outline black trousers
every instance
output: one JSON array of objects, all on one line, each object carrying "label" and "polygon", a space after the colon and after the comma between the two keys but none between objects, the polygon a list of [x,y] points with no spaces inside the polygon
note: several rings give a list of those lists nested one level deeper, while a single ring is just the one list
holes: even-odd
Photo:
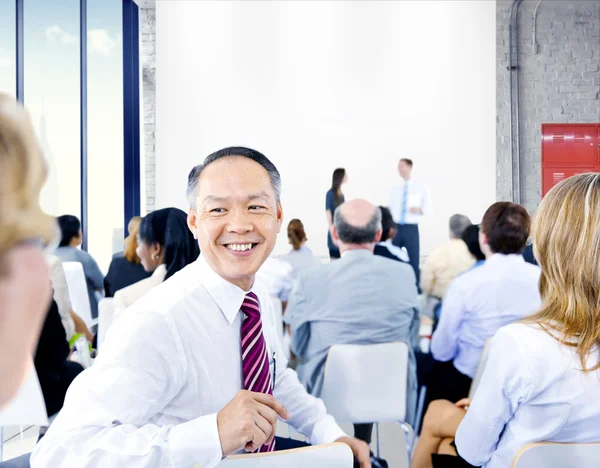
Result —
[{"label": "black trousers", "polygon": [[410,258],[410,263],[415,273],[417,285],[420,291],[419,284],[420,286],[420,270],[419,266],[420,258],[420,246],[419,229],[417,224],[397,224],[397,232],[392,242],[395,245],[399,247],[405,247]]}]

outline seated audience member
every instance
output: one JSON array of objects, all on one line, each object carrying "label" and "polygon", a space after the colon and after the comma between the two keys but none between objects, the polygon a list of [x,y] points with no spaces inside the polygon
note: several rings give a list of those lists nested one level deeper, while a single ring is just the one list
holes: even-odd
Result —
[{"label": "seated audience member", "polygon": [[28,114],[16,100],[0,91],[0,396],[0,411],[16,395],[31,370],[30,363],[52,295],[51,285],[48,279],[49,269],[40,247],[42,243],[51,244],[56,236],[56,221],[41,210],[39,200],[41,189],[46,179],[47,171],[39,145]]},{"label": "seated audience member", "polygon": [[182,210],[175,208],[167,208],[154,211],[143,218],[139,228],[137,253],[145,270],[152,273],[151,276],[116,292],[115,296],[115,318],[119,316],[126,308],[132,305],[141,297],[156,286],[168,279],[183,268],[197,259],[200,252],[197,243],[187,225],[187,215]]},{"label": "seated audience member", "polygon": [[375,255],[382,256],[390,259],[407,263],[409,262],[409,257],[406,249],[395,246],[392,242],[397,232],[396,224],[388,207],[380,206],[379,208],[381,212],[382,220],[382,233],[381,240],[375,245],[374,252]]},{"label": "seated audience member", "polygon": [[53,298],[57,305],[61,320],[66,336],[68,343],[76,333],[84,335],[89,342],[93,341],[94,337],[83,320],[72,310],[68,286],[62,262],[59,258],[53,255],[49,255],[47,259],[50,267],[50,280],[54,291]]},{"label": "seated audience member", "polygon": [[96,293],[104,293],[103,275],[95,260],[89,253],[78,248],[82,243],[83,238],[81,230],[81,223],[75,216],[69,215],[64,215],[57,218],[62,236],[59,246],[55,251],[55,255],[60,258],[62,262],[78,262],[82,264],[86,281],[92,317],[95,318],[98,316],[98,298]]},{"label": "seated audience member", "polygon": [[[413,468],[431,466],[431,454],[436,453],[443,440],[443,453],[452,454],[455,458],[444,457],[444,466],[482,466],[486,468],[503,468],[511,465],[518,451],[528,443],[543,442],[584,443],[600,441],[600,401],[597,397],[600,387],[600,358],[598,346],[600,339],[600,273],[597,256],[600,245],[600,174],[584,174],[566,179],[551,190],[542,201],[533,223],[536,255],[542,268],[540,283],[542,303],[538,311],[520,322],[502,327],[493,339],[486,368],[472,402],[466,399],[456,407],[446,401],[433,402],[425,418],[424,428],[414,456]],[[447,443],[456,433],[456,449]]]},{"label": "seated audience member", "polygon": [[540,269],[525,262],[521,254],[529,235],[530,216],[522,206],[508,202],[498,202],[491,206],[484,215],[479,236],[482,251],[486,256],[486,262],[476,269],[464,273],[453,281],[444,297],[438,326],[432,338],[431,351],[436,362],[428,386],[428,400],[445,399],[455,402],[467,396],[485,343],[501,327],[533,313],[540,305],[538,286]]},{"label": "seated audience member", "polygon": [[[381,211],[365,200],[355,200],[341,204],[335,212],[333,234],[336,244],[340,246],[341,260],[310,269],[299,274],[288,304],[285,321],[291,325],[292,351],[299,359],[297,370],[301,381],[311,394],[318,396],[321,392],[325,362],[330,346],[337,344],[370,344],[402,341],[409,345],[410,351],[407,393],[408,397],[407,404],[408,420],[412,421],[416,398],[416,364],[412,348],[417,345],[420,319],[415,276],[410,265],[373,255],[374,246],[381,237]],[[355,436],[370,443],[372,424],[355,426]]]},{"label": "seated audience member", "polygon": [[275,437],[278,416],[308,437],[312,444],[345,443],[351,448],[361,468],[371,468],[368,444],[346,435],[327,412],[321,401],[307,394],[281,352],[272,320],[273,311],[267,291],[254,281],[255,273],[273,249],[282,221],[283,211],[279,199],[281,179],[276,167],[261,153],[247,148],[227,148],[212,154],[188,176],[189,228],[199,240],[203,253],[201,257],[159,285],[139,300],[113,325],[94,364],[77,378],[70,388],[63,408],[31,455],[31,468],[62,467],[186,467],[194,465],[213,468],[230,454],[244,452],[267,452],[284,449],[286,441]]},{"label": "seated audience member", "polygon": [[293,219],[288,223],[287,233],[289,242],[292,246],[292,250],[279,258],[292,266],[292,275],[295,280],[299,272],[316,265],[320,265],[321,261],[312,252],[306,245],[307,239],[303,223],[298,219]]},{"label": "seated audience member", "polygon": [[449,219],[450,240],[448,243],[436,249],[429,255],[421,273],[421,290],[425,295],[443,299],[447,288],[457,275],[469,269],[475,262],[465,243],[461,237],[465,229],[472,224],[466,215],[456,214]]},{"label": "seated audience member", "polygon": [[128,228],[128,237],[124,240],[125,247],[124,251],[114,255],[110,264],[108,272],[104,280],[104,285],[106,297],[114,297],[116,291],[124,288],[144,279],[148,278],[152,274],[145,270],[136,252],[137,248],[137,238],[141,217],[135,216],[129,221]]},{"label": "seated audience member", "polygon": [[482,265],[485,260],[485,256],[481,250],[481,247],[479,241],[479,235],[480,229],[479,225],[469,225],[464,231],[461,237],[465,244],[466,244],[469,251],[475,260],[475,264],[470,268],[473,268]]},{"label": "seated audience member", "polygon": [[284,310],[293,286],[294,279],[292,275],[292,268],[288,263],[276,258],[267,258],[256,274],[256,279],[261,282],[266,288],[271,296],[278,299],[282,302],[282,307]]},{"label": "seated audience member", "polygon": [[54,415],[62,408],[67,390],[77,375],[83,371],[83,367],[78,363],[68,360],[70,349],[58,310],[57,303],[53,300],[46,316],[38,342],[34,358],[34,363],[44,398],[48,416]]}]

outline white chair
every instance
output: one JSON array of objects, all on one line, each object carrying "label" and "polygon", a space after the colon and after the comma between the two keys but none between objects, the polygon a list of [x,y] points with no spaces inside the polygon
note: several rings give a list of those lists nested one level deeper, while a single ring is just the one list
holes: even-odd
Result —
[{"label": "white chair", "polygon": [[8,426],[19,426],[34,425],[47,426],[49,423],[45,404],[42,392],[33,362],[31,362],[29,374],[26,380],[13,400],[4,408],[0,412],[0,461],[2,461],[3,443],[3,439],[2,428]]},{"label": "white chair", "polygon": [[486,342],[479,360],[475,375],[472,381],[468,397],[471,399],[473,398],[482,378],[488,359],[492,340],[490,337]]},{"label": "white chair", "polygon": [[69,295],[73,310],[86,324],[90,330],[97,325],[98,320],[92,318],[91,310],[84,271],[81,263],[77,262],[64,262],[63,265],[69,291]]},{"label": "white chair", "polygon": [[405,436],[406,456],[410,459],[413,436],[413,428],[405,421],[409,348],[404,342],[369,345],[335,345],[330,348],[325,365],[323,387],[321,395],[328,412],[340,423],[375,423],[377,432],[377,453],[379,457],[379,422],[398,422],[402,428]]},{"label": "white chair", "polygon": [[99,349],[105,338],[107,330],[111,325],[114,319],[115,305],[114,298],[104,298],[99,301],[98,308],[98,324],[97,345],[97,349]]},{"label": "white chair", "polygon": [[600,462],[600,443],[553,443],[545,442],[526,445],[518,452],[512,464],[512,468],[595,468],[599,466]]},{"label": "white chair", "polygon": [[353,468],[353,455],[351,450],[348,445],[340,443],[327,444],[268,453],[235,455],[228,457],[217,466],[220,468],[278,468],[282,467],[291,468]]}]

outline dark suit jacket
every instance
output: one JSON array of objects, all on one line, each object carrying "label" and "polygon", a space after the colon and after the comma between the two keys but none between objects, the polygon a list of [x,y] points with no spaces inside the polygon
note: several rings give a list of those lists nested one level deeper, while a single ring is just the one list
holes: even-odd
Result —
[{"label": "dark suit jacket", "polygon": [[402,261],[399,257],[393,254],[386,246],[382,245],[376,245],[374,249],[374,255],[382,256],[383,257],[398,261]]},{"label": "dark suit jacket", "polygon": [[123,252],[114,255],[107,274],[104,280],[104,284],[106,295],[106,297],[114,297],[115,292],[149,277],[151,273],[146,272],[141,264],[137,265],[130,262],[123,256]]}]

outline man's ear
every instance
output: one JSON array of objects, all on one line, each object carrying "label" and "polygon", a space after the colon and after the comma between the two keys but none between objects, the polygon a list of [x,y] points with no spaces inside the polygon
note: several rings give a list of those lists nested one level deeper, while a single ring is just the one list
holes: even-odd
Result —
[{"label": "man's ear", "polygon": [[380,242],[382,235],[382,229],[379,229],[376,234],[374,243],[375,242],[376,243]]},{"label": "man's ear", "polygon": [[283,222],[283,210],[282,206],[280,202],[278,202],[277,207],[277,233],[279,233],[281,229]]},{"label": "man's ear", "polygon": [[190,207],[187,218],[187,224],[194,237],[194,239],[197,239],[197,217],[194,209]]}]

